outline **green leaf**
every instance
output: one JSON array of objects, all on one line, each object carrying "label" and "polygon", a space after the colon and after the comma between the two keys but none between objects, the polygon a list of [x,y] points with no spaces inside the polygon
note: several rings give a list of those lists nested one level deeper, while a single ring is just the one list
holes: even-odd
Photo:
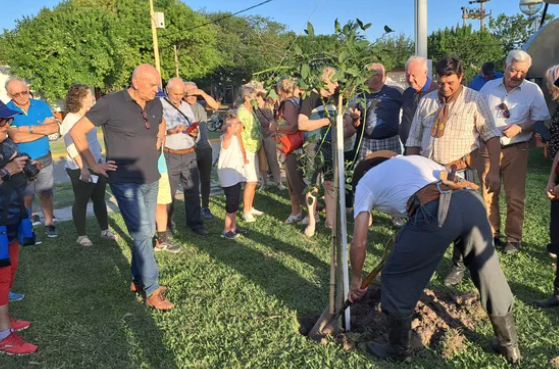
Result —
[{"label": "green leaf", "polygon": [[314,29],[313,25],[309,22],[307,24],[307,28],[306,32],[310,37],[314,37],[315,36]]},{"label": "green leaf", "polygon": [[297,44],[294,48],[294,53],[297,55],[302,55],[303,53],[302,48],[298,45]]},{"label": "green leaf", "polygon": [[389,26],[385,25],[384,28],[385,33],[390,33],[394,32]]},{"label": "green leaf", "polygon": [[359,19],[357,18],[356,20],[359,26],[362,30],[364,30],[364,26],[363,22]]},{"label": "green leaf", "polygon": [[341,27],[339,22],[337,18],[336,17],[335,24],[335,32],[339,33],[340,31],[341,33]]},{"label": "green leaf", "polygon": [[303,64],[301,68],[301,75],[304,80],[308,79],[310,72],[310,68],[308,64]]},{"label": "green leaf", "polygon": [[344,63],[349,56],[349,52],[346,50],[344,50],[339,54],[338,59],[339,63]]},{"label": "green leaf", "polygon": [[363,30],[366,30],[372,26],[372,25],[373,24],[369,23],[365,25],[364,24]]}]

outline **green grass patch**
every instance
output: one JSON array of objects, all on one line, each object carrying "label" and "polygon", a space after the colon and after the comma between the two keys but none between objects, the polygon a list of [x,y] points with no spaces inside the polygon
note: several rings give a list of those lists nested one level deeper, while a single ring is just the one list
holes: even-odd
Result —
[{"label": "green grass patch", "polygon": [[[13,316],[31,320],[34,325],[22,334],[24,338],[40,346],[40,351],[31,357],[2,357],[0,366],[12,369],[35,368],[274,368],[508,368],[503,358],[491,352],[490,345],[493,334],[489,322],[484,322],[476,330],[480,339],[465,342],[466,349],[446,360],[429,348],[416,355],[411,366],[379,361],[360,350],[346,352],[333,343],[322,347],[299,334],[300,320],[320,312],[327,306],[329,273],[329,231],[320,227],[318,236],[310,240],[301,234],[302,227],[283,225],[290,209],[286,193],[267,192],[257,194],[255,205],[267,213],[254,224],[241,225],[251,233],[234,241],[220,238],[224,213],[224,198],[213,196],[211,207],[217,218],[205,223],[212,235],[202,239],[186,229],[182,203],[177,208],[178,242],[184,250],[181,254],[156,254],[160,269],[160,282],[169,286],[168,296],[178,307],[169,313],[159,313],[146,308],[128,290],[130,279],[130,241],[120,214],[111,214],[111,225],[122,237],[119,243],[103,242],[98,237],[99,231],[94,218],[89,218],[89,232],[96,247],[86,249],[75,243],[76,233],[70,221],[59,224],[61,235],[58,239],[45,239],[43,245],[23,249],[14,291],[26,293],[26,300],[9,305]],[[549,360],[559,354],[559,310],[544,311],[533,306],[533,301],[547,296],[551,291],[553,272],[544,245],[548,242],[549,204],[543,192],[551,162],[542,158],[541,151],[533,151],[530,159],[524,249],[513,257],[501,256],[501,262],[516,298],[515,313],[524,361],[522,368],[549,368]],[[377,215],[364,270],[370,270],[378,259],[383,244],[392,233],[388,217]],[[450,249],[430,285],[430,289],[451,290],[442,285],[442,279],[450,267]],[[458,288],[464,291],[474,290],[470,280]]]}]

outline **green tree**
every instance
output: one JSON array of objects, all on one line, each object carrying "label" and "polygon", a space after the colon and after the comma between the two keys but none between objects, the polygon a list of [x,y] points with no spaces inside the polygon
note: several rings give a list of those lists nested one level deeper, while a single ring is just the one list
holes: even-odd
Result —
[{"label": "green tree", "polygon": [[382,63],[385,67],[387,71],[395,68],[404,68],[408,58],[414,54],[415,50],[415,42],[409,37],[402,33],[396,36],[385,36],[375,40],[373,50],[372,61]]},{"label": "green tree", "polygon": [[504,54],[502,47],[497,38],[487,31],[473,31],[472,26],[447,28],[443,30],[437,30],[428,36],[428,55],[435,63],[442,58],[451,56],[459,58],[463,63],[465,76],[466,80],[471,80],[479,73],[479,69],[484,62],[502,60]]},{"label": "green tree", "polygon": [[[517,14],[509,16],[500,13],[496,18],[491,17],[489,23],[489,31],[499,40],[502,45],[505,55],[512,50],[517,49],[521,49],[526,42],[533,33],[533,23],[524,14]],[[551,14],[547,14],[546,19],[546,23],[555,17]]]}]

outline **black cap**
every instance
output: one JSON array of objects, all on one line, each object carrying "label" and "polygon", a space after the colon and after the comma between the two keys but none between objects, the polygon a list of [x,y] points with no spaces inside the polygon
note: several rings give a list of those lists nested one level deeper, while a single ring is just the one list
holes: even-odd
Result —
[{"label": "black cap", "polygon": [[374,167],[387,160],[398,155],[398,154],[392,151],[388,150],[380,150],[372,153],[368,155],[355,167],[353,177],[352,186],[355,188],[359,181],[365,174],[369,170]]}]

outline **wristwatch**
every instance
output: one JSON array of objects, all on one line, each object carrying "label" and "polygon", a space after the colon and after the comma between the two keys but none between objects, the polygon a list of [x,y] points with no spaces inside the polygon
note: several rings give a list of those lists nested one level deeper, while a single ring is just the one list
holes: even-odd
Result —
[{"label": "wristwatch", "polygon": [[0,178],[1,178],[3,182],[6,182],[12,179],[10,178],[12,177],[8,170],[4,169],[0,169]]},{"label": "wristwatch", "polygon": [[33,133],[33,126],[28,126],[28,131],[29,133]]}]

